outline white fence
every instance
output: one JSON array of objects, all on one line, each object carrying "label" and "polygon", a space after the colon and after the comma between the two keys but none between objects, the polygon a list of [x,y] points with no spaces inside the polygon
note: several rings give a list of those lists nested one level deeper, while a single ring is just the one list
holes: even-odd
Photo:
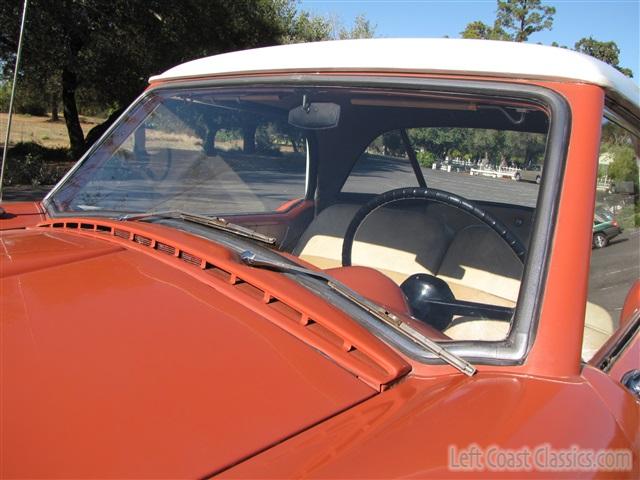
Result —
[{"label": "white fence", "polygon": [[611,180],[607,177],[606,176],[597,179],[597,190],[602,191],[609,191],[609,190],[611,186]]},{"label": "white fence", "polygon": [[471,168],[470,175],[474,175],[485,176],[496,178],[509,178],[514,179],[515,175],[520,169],[513,167],[501,167],[495,168],[488,166],[479,166],[475,168]]}]

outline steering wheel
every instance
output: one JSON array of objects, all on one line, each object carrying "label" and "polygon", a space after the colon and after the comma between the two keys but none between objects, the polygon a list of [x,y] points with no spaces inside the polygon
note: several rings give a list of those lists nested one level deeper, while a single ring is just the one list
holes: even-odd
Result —
[{"label": "steering wheel", "polygon": [[[355,236],[359,227],[374,211],[393,203],[406,200],[423,200],[438,203],[456,208],[479,220],[496,232],[499,236],[512,250],[520,261],[524,263],[526,249],[522,243],[504,224],[489,213],[468,200],[452,193],[424,187],[412,187],[391,190],[376,196],[364,205],[356,212],[345,233],[342,250],[342,266],[350,266],[352,262],[352,252]],[[456,300],[446,282],[434,276],[425,274],[416,274],[408,278],[400,287],[408,298],[415,316],[443,330],[454,315],[489,315],[493,318],[509,319],[514,309],[473,302]]]}]

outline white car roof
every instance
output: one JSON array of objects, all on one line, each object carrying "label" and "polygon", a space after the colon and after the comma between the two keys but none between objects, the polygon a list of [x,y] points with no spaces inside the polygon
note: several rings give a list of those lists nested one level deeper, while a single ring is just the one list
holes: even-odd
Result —
[{"label": "white car roof", "polygon": [[640,108],[640,87],[630,79],[609,65],[594,58],[568,49],[525,43],[482,40],[417,38],[413,39],[371,39],[331,41],[277,46],[227,53],[199,59],[184,63],[150,78],[151,83],[162,81],[254,73],[294,72],[307,73],[342,71],[440,73],[490,76],[512,78],[529,78],[566,81],[578,81],[602,86],[637,112]]}]

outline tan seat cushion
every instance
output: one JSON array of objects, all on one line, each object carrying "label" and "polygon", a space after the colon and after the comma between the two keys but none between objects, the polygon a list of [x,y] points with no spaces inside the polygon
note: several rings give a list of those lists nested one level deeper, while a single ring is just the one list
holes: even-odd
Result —
[{"label": "tan seat cushion", "polygon": [[[434,273],[448,283],[456,298],[476,302],[513,307],[517,299],[522,271],[522,264],[510,248],[486,225],[468,225],[452,233],[452,228],[442,225],[444,210],[431,208],[407,210],[381,209],[369,217],[356,236],[353,249],[352,264],[369,266],[385,274],[399,285],[409,276],[416,273]],[[326,209],[312,222],[294,251],[299,257],[322,269],[340,267],[344,232],[359,207],[355,205],[339,204]],[[486,319],[463,318],[455,321],[444,333],[454,340],[499,340],[505,338],[509,330],[509,322]],[[613,332],[613,322],[606,310],[589,302],[587,309],[582,357],[587,361]],[[455,217],[454,222],[460,225],[460,219]],[[451,209],[445,213],[451,215]]]},{"label": "tan seat cushion", "polygon": [[[440,222],[425,213],[425,205],[408,209],[381,209],[371,214],[357,232],[352,251],[352,264],[367,266],[381,270],[402,273],[405,277],[417,272],[435,273],[446,250],[449,239]],[[345,231],[358,208],[358,205],[339,204],[326,209],[320,213],[303,235],[294,253],[319,267],[341,265],[343,239]]]},{"label": "tan seat cushion", "polygon": [[[459,284],[513,302],[517,300],[523,268],[521,261],[496,232],[484,225],[471,225],[457,232],[445,255],[437,275],[450,284]],[[470,298],[464,298],[470,300],[475,300]]]}]

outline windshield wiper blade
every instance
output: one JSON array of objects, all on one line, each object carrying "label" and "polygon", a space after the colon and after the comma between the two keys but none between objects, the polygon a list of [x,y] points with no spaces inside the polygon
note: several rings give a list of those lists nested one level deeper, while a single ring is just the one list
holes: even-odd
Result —
[{"label": "windshield wiper blade", "polygon": [[159,211],[134,214],[127,214],[117,218],[118,220],[122,221],[141,220],[154,217],[165,218],[178,218],[190,222],[210,227],[232,233],[236,235],[255,240],[271,245],[276,245],[276,239],[258,232],[246,227],[229,222],[220,217],[212,217],[186,212],[179,210],[169,210],[165,211]]},{"label": "windshield wiper blade", "polygon": [[378,319],[398,332],[409,338],[464,374],[471,376],[476,373],[476,368],[464,359],[450,352],[405,322],[395,314],[367,299],[347,286],[321,271],[315,271],[282,262],[273,261],[260,257],[248,249],[240,254],[240,259],[247,265],[259,268],[267,268],[282,271],[302,274],[315,277],[324,280],[331,289]]}]

